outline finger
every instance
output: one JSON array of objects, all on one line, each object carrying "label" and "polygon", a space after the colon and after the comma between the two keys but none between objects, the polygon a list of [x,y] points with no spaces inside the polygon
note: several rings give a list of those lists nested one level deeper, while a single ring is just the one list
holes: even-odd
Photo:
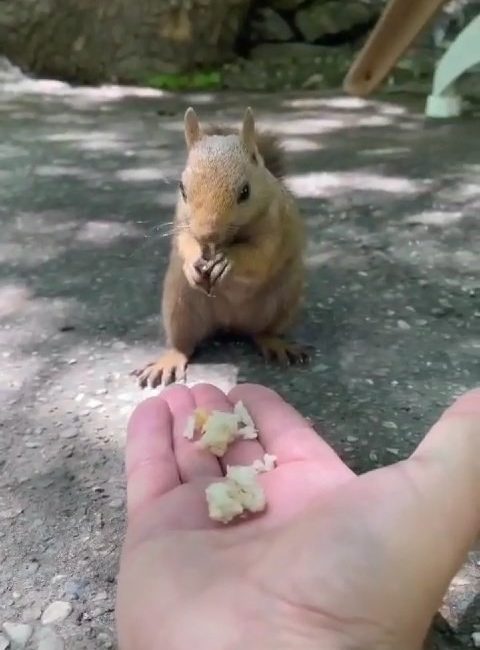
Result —
[{"label": "finger", "polygon": [[[227,465],[249,465],[258,459],[262,459],[265,452],[258,440],[237,440],[228,448],[224,456],[219,461],[225,473]],[[217,410],[225,412],[233,412],[233,405],[222,391],[212,385],[204,384],[194,386],[193,391],[197,407],[205,408],[208,410]]]},{"label": "finger", "polygon": [[344,464],[330,446],[314,431],[305,418],[273,391],[262,386],[249,384],[245,384],[236,387],[229,393],[229,399],[233,402],[241,400],[251,415],[259,431],[259,440],[266,452],[275,455],[279,463],[300,460],[317,460],[325,466],[334,467],[343,471],[347,474],[354,475]]},{"label": "finger", "polygon": [[187,483],[199,477],[217,477],[222,475],[221,466],[215,457],[205,450],[201,449],[191,441],[184,437],[184,433],[188,419],[194,412],[196,405],[193,392],[185,386],[175,385],[164,390],[161,394],[163,398],[167,403],[173,416],[173,446],[176,460],[182,482]]},{"label": "finger", "polygon": [[[362,504],[357,509],[358,518],[369,518],[371,527],[375,526],[386,544],[385,566],[391,566],[395,576],[389,576],[395,583],[395,594],[409,602],[406,618],[414,611],[426,619],[434,614],[450,582],[463,563],[480,530],[480,389],[465,395],[454,403],[431,429],[409,460],[361,477],[356,497],[365,504],[370,503],[370,512],[362,513]],[[398,609],[405,609],[405,601]],[[390,601],[395,606],[392,593]]]},{"label": "finger", "polygon": [[165,401],[160,397],[156,396],[148,399],[136,407],[128,423],[126,453],[127,493],[127,506],[129,516],[133,515],[156,498],[168,492],[180,484],[180,480],[173,450],[172,435],[172,420],[169,408]]}]

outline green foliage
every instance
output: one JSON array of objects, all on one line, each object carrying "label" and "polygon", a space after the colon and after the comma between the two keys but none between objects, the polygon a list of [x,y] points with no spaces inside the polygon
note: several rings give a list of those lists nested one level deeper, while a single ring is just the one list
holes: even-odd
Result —
[{"label": "green foliage", "polygon": [[222,83],[221,73],[217,71],[204,71],[200,72],[180,74],[154,74],[146,76],[145,80],[145,84],[150,87],[165,90],[175,91],[188,90],[209,90],[221,88]]}]

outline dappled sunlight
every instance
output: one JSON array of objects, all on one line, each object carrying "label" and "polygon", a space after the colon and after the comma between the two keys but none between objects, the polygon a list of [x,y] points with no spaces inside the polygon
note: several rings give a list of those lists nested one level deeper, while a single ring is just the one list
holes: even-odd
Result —
[{"label": "dappled sunlight", "polygon": [[143,236],[142,231],[132,224],[115,221],[99,220],[94,221],[88,221],[76,232],[75,240],[82,243],[89,243],[98,246],[107,246],[121,238],[139,238]]},{"label": "dappled sunlight", "polygon": [[358,171],[360,172],[337,172],[333,173],[323,172],[315,172],[299,175],[291,175],[288,180],[288,185],[296,195],[302,198],[314,198],[327,197],[347,191],[362,192],[372,192],[405,195],[412,195],[425,190],[428,185],[428,181],[419,181],[406,178],[390,176]]},{"label": "dappled sunlight", "polygon": [[307,134],[318,135],[324,134],[341,129],[344,125],[343,120],[337,118],[320,117],[316,118],[306,118],[293,120],[271,119],[262,120],[262,124],[267,128],[275,128],[276,131],[285,135],[303,135]]},{"label": "dappled sunlight", "polygon": [[311,139],[299,137],[295,138],[285,138],[281,141],[286,152],[316,151],[324,148],[322,144]]},{"label": "dappled sunlight", "polygon": [[405,220],[407,224],[416,225],[446,227],[456,223],[462,219],[464,215],[460,212],[451,212],[438,210],[436,211],[427,211],[414,215],[408,215]]},{"label": "dappled sunlight", "polygon": [[133,168],[130,168],[119,170],[115,173],[115,177],[124,182],[135,182],[139,183],[146,182],[153,182],[164,181],[166,177],[166,173],[155,167],[137,167]]},{"label": "dappled sunlight", "polygon": [[394,147],[387,147],[371,148],[369,149],[363,148],[359,151],[357,151],[357,156],[370,157],[378,156],[382,158],[408,155],[412,152],[410,147],[396,146]]}]

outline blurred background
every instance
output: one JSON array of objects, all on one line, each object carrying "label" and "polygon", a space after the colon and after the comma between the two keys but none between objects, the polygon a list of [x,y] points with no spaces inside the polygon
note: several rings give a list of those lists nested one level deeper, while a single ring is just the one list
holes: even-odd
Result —
[{"label": "blurred background", "polygon": [[[279,90],[333,88],[340,84],[356,52],[381,13],[386,0],[138,0],[134,2],[122,0],[3,0],[0,4],[0,53],[25,72],[80,84],[120,83],[144,85],[174,90],[187,89]],[[422,82],[431,80],[433,62],[465,23],[479,12],[480,0],[454,0],[447,4],[392,74],[388,87],[412,90],[422,88]],[[480,83],[477,78],[469,92],[478,93]]]}]

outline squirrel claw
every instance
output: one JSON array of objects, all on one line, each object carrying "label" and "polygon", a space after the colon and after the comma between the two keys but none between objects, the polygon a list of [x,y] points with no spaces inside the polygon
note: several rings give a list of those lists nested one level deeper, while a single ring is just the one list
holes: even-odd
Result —
[{"label": "squirrel claw", "polygon": [[138,378],[140,388],[145,389],[149,384],[151,388],[155,388],[162,384],[166,386],[177,381],[184,381],[186,377],[186,368],[188,359],[186,355],[176,350],[171,350],[154,362],[147,364],[144,368],[135,370],[130,373]]},{"label": "squirrel claw", "polygon": [[310,358],[310,353],[308,347],[300,344],[286,342],[282,339],[278,337],[256,337],[255,341],[263,357],[269,362],[276,362],[283,365],[302,364],[307,364]]}]

